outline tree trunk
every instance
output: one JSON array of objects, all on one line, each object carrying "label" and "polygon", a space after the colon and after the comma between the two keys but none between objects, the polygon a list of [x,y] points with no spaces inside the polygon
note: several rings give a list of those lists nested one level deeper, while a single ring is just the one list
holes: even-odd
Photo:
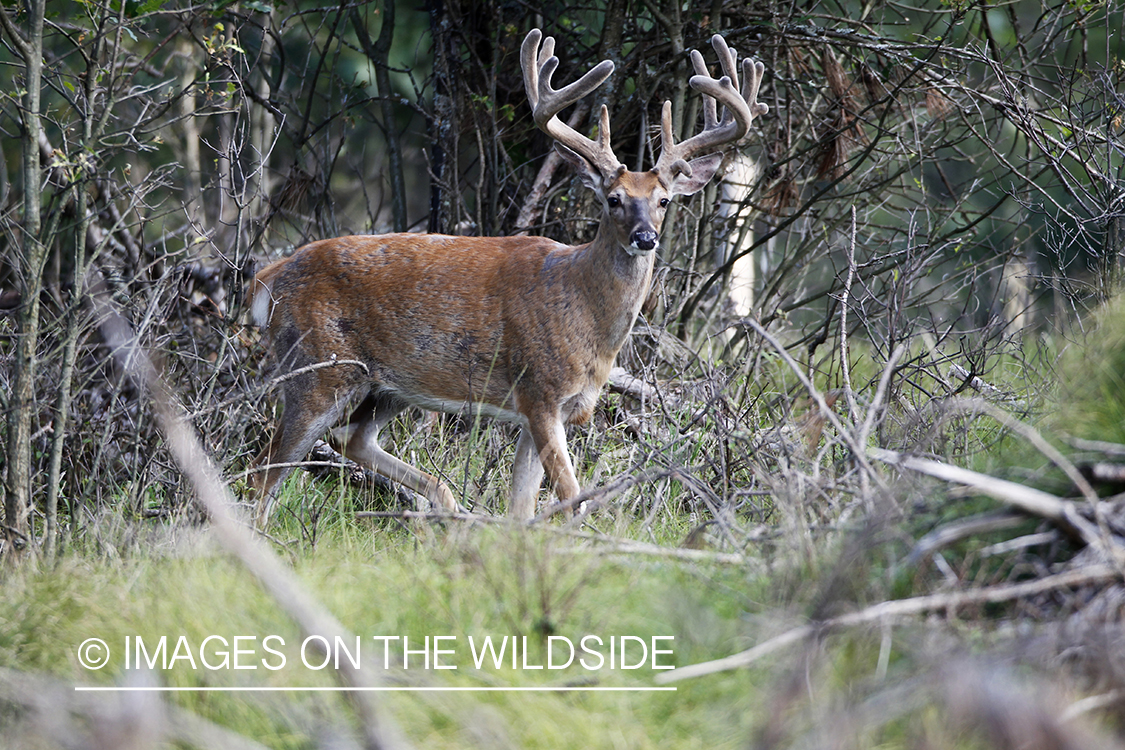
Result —
[{"label": "tree trunk", "polygon": [[383,132],[386,139],[388,154],[393,226],[395,232],[405,232],[408,226],[403,160],[396,121],[394,104],[391,99],[393,91],[390,81],[389,68],[389,52],[395,29],[395,5],[392,1],[384,6],[379,38],[372,42],[357,9],[353,7],[349,15],[361,46],[374,66],[383,124]]},{"label": "tree trunk", "polygon": [[28,34],[26,40],[18,35],[4,11],[4,26],[24,61],[26,93],[23,98],[22,159],[23,204],[22,267],[18,272],[22,303],[17,315],[17,339],[12,364],[14,383],[9,399],[5,488],[5,534],[8,549],[15,550],[25,547],[31,540],[29,518],[31,491],[31,444],[39,327],[40,297],[47,248],[40,241],[40,185],[41,167],[39,147],[40,130],[40,93],[45,0],[28,0]]},{"label": "tree trunk", "polygon": [[1106,263],[1107,267],[1105,296],[1107,299],[1121,292],[1125,284],[1125,214],[1117,213],[1111,215],[1108,221],[1106,231]]},{"label": "tree trunk", "polygon": [[200,236],[207,234],[203,226],[207,218],[203,208],[201,176],[202,172],[200,146],[201,140],[200,119],[196,114],[196,98],[192,85],[196,74],[203,64],[197,59],[196,48],[190,38],[185,35],[176,44],[182,63],[179,83],[183,92],[179,101],[180,127],[182,131],[182,149],[177,149],[183,164],[183,175],[184,179],[182,192],[185,209],[196,233]]},{"label": "tree trunk", "polygon": [[458,131],[454,103],[455,84],[451,57],[452,37],[451,27],[444,0],[430,0],[430,22],[433,45],[434,71],[433,111],[430,123],[430,164],[431,178],[429,231],[436,233],[453,231],[453,202],[452,189],[457,183],[456,140]]}]

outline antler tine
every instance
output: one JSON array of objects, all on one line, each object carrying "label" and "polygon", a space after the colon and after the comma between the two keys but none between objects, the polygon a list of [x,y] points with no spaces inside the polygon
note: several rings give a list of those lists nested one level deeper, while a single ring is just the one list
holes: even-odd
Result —
[{"label": "antler tine", "polygon": [[[704,130],[712,129],[718,125],[717,103],[716,99],[709,97],[704,97],[703,102],[704,124]],[[690,54],[692,62],[696,75],[705,76],[709,76],[703,56],[699,51],[693,49]]]},{"label": "antler tine", "polygon": [[752,117],[756,117],[768,114],[769,110],[769,105],[763,102],[758,102],[757,98],[764,75],[765,66],[762,62],[747,58],[742,61],[744,80],[742,90],[742,98],[750,105]]},{"label": "antler tine", "polygon": [[552,87],[551,79],[559,64],[558,58],[553,55],[555,41],[552,37],[543,38],[540,29],[532,29],[524,40],[521,50],[521,60],[526,92],[533,111],[533,117],[538,127],[558,142],[586,159],[607,176],[616,175],[623,167],[612,151],[610,144],[609,119],[608,109],[603,105],[600,115],[599,137],[597,142],[583,135],[566,124],[557,116],[560,111],[598,88],[614,70],[613,62],[605,59],[576,81],[558,90]]},{"label": "antler tine", "polygon": [[[742,62],[743,82],[740,92],[736,54],[717,33],[711,40],[724,75],[717,80],[708,73],[703,57],[697,50],[692,50],[691,57],[695,74],[689,80],[690,86],[704,95],[704,126],[701,132],[677,145],[674,141],[670,123],[670,105],[666,103],[662,126],[662,151],[656,167],[657,171],[667,170],[673,174],[682,173],[691,176],[688,160],[700,152],[717,150],[744,137],[749,130],[753,117],[768,113],[768,105],[757,102],[757,96],[764,73],[764,64],[744,58]],[[718,113],[719,104],[724,108],[721,120]]]}]

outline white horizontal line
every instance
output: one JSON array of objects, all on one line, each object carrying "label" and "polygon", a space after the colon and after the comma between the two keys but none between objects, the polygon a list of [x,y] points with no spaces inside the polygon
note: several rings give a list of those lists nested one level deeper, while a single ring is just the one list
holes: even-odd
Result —
[{"label": "white horizontal line", "polygon": [[343,687],[336,686],[322,687],[249,687],[245,686],[233,687],[183,687],[75,686],[74,690],[80,692],[298,692],[302,691],[313,692],[580,692],[653,692],[676,691],[678,687],[618,687],[572,686],[549,687],[543,686],[521,687]]}]

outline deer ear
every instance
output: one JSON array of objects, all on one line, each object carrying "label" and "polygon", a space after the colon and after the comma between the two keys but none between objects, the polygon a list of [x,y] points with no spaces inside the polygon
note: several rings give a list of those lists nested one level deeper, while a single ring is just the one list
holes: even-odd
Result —
[{"label": "deer ear", "polygon": [[604,192],[604,185],[602,173],[582,156],[556,140],[554,147],[561,157],[571,165],[578,173],[584,184],[600,195]]},{"label": "deer ear", "polygon": [[702,189],[711,180],[722,163],[723,153],[716,153],[694,159],[687,164],[688,169],[678,171],[672,182],[671,193],[679,195],[691,195]]}]

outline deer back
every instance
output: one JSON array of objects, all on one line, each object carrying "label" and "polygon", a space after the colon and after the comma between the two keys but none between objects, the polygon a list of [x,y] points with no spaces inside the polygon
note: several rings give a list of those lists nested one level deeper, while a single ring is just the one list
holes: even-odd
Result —
[{"label": "deer back", "polygon": [[470,402],[484,402],[505,417],[520,412],[520,398],[562,400],[601,386],[629,331],[650,280],[652,265],[620,264],[595,243],[571,247],[539,237],[477,238],[399,234],[346,237],[315,242],[260,271],[252,286],[251,312],[256,323],[266,329],[284,371],[335,359],[360,361],[368,368],[331,368],[343,384],[366,379],[411,403],[448,411]]}]

